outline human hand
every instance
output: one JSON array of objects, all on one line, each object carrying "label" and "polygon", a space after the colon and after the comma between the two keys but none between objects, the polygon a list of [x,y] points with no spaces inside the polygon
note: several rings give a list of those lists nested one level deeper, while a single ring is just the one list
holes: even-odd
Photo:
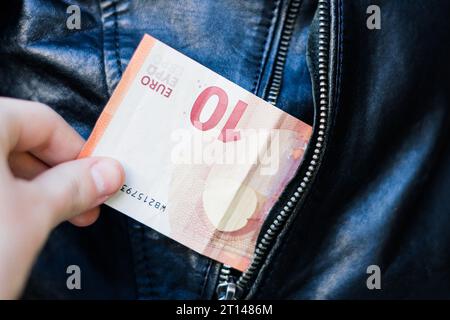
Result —
[{"label": "human hand", "polygon": [[37,254],[45,242],[51,230],[62,221],[70,219],[73,224],[80,226],[89,225],[97,219],[99,212],[98,206],[119,189],[124,179],[124,173],[120,164],[112,159],[94,157],[75,160],[85,141],[58,114],[48,107],[40,103],[0,97],[0,299],[9,299],[18,297],[23,287]]}]

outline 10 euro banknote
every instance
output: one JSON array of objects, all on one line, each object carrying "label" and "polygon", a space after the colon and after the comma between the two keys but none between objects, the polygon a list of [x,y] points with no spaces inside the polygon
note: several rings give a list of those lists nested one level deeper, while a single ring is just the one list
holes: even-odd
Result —
[{"label": "10 euro banknote", "polygon": [[145,35],[133,56],[122,78],[97,122],[93,131],[80,155],[84,157],[92,155],[113,157],[123,164],[126,175],[125,184],[106,204],[192,249],[202,254],[240,270],[245,270],[251,261],[256,241],[264,220],[299,166],[311,134],[311,127],[152,37]]}]

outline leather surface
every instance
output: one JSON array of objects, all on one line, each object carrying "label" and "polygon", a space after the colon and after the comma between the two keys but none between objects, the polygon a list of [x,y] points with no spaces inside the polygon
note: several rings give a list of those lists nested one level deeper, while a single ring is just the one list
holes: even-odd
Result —
[{"label": "leather surface", "polygon": [[[376,1],[381,9],[381,30],[372,31],[366,28],[366,9],[373,1],[342,1],[332,2],[332,41],[330,70],[335,70],[330,79],[331,95],[329,100],[331,116],[327,147],[321,167],[308,195],[272,256],[252,291],[252,298],[339,299],[387,299],[450,298],[450,266],[449,245],[450,201],[448,195],[450,184],[449,105],[449,41],[449,3],[442,1],[427,1],[426,5],[420,1]],[[371,265],[379,265],[381,272],[381,290],[367,290],[367,267]],[[312,37],[312,48],[317,47],[318,37]]]},{"label": "leather surface", "polygon": [[[329,114],[330,124],[326,150],[320,168],[308,194],[279,240],[252,290],[252,298],[448,298],[450,294],[449,219],[450,204],[449,87],[449,3],[445,1],[375,1],[382,9],[382,30],[367,30],[366,25],[366,9],[373,1],[332,0],[332,10]],[[35,100],[49,104],[86,138],[89,134],[97,118],[119,79],[142,35],[147,32],[245,88],[264,97],[273,69],[273,57],[280,43],[280,31],[286,18],[287,1],[80,1],[82,16],[82,30],[68,30],[65,26],[69,1],[23,0],[5,3],[0,13],[0,95]],[[83,230],[64,223],[54,231],[33,270],[24,298],[123,298],[127,299],[182,298],[213,298],[219,265],[109,208],[103,207],[100,221]],[[315,2],[303,1],[288,53],[278,106],[309,123],[313,122],[312,96],[317,97],[317,72],[314,47],[318,38],[316,25],[310,26]],[[82,272],[82,290],[67,290],[65,269],[71,264],[80,265]],[[366,267],[378,264],[382,272],[382,290],[368,290]],[[308,37],[310,41],[309,70],[306,63]],[[314,80],[314,93],[311,88],[310,77]]]}]

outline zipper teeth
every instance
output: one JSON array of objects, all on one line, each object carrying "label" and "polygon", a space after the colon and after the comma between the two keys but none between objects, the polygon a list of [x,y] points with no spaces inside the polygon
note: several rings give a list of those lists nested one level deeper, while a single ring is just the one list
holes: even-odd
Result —
[{"label": "zipper teeth", "polygon": [[[327,123],[328,93],[328,67],[327,63],[328,59],[329,39],[329,9],[328,0],[319,0],[318,5],[319,27],[318,74],[319,73],[319,118],[317,137],[314,147],[312,158],[302,179],[299,186],[283,208],[274,219],[272,223],[260,239],[256,246],[252,262],[249,267],[237,280],[236,285],[242,289],[242,292],[249,288],[250,283],[261,267],[263,260],[274,241],[280,233],[286,222],[292,213],[295,206],[299,201],[312,177],[317,167],[318,161],[323,149],[324,136]],[[275,105],[280,91],[282,78],[288,47],[292,34],[297,13],[298,13],[301,2],[300,0],[293,0],[288,11],[287,18],[282,32],[280,44],[274,67],[274,71],[271,86],[268,92],[267,101]],[[219,283],[223,283],[227,282],[231,272],[230,266],[223,265],[220,271],[219,279]]]},{"label": "zipper teeth", "polygon": [[226,282],[229,278],[231,271],[231,267],[228,265],[223,265],[220,270],[219,277],[219,282]]},{"label": "zipper teeth", "polygon": [[270,85],[266,100],[273,105],[275,105],[280,92],[282,80],[286,58],[296,19],[301,4],[301,0],[293,0],[290,5],[285,22],[283,28],[280,42],[277,54],[274,65],[273,77]]}]

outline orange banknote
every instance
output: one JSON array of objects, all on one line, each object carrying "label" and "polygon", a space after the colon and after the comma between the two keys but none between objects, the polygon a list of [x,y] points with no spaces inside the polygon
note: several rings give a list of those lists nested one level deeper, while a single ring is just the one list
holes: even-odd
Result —
[{"label": "orange banknote", "polygon": [[80,155],[84,157],[92,155],[114,157],[123,164],[126,174],[126,183],[106,204],[133,218],[197,252],[240,270],[245,270],[251,261],[256,240],[264,220],[286,186],[293,177],[302,160],[303,154],[311,134],[311,127],[298,119],[275,107],[163,43],[146,34],[135,52],[121,80],[97,122],[93,131]]}]

